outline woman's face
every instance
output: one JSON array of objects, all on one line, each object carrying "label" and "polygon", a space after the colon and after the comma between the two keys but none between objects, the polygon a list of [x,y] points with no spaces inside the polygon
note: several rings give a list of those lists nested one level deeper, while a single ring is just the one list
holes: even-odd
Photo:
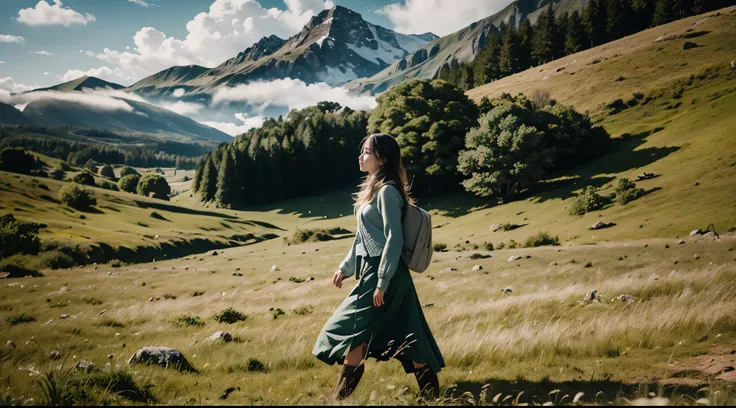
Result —
[{"label": "woman's face", "polygon": [[370,139],[363,145],[359,159],[359,166],[361,171],[372,175],[374,173],[380,168],[380,162],[373,151]]}]

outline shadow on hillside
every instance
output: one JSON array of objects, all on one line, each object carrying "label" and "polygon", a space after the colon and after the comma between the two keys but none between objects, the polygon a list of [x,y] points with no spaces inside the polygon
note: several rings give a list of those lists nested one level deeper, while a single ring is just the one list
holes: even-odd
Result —
[{"label": "shadow on hillside", "polygon": [[[697,396],[700,386],[675,385],[664,385],[656,383],[623,383],[615,381],[605,380],[586,381],[580,380],[557,382],[546,380],[540,381],[489,379],[481,382],[458,382],[455,387],[448,389],[447,396],[459,397],[466,392],[472,393],[474,398],[478,398],[483,386],[487,384],[487,401],[476,401],[478,405],[484,405],[490,402],[499,392],[503,394],[498,401],[502,400],[508,395],[512,395],[511,399],[505,402],[509,404],[522,392],[518,402],[542,404],[546,402],[560,402],[564,395],[568,395],[562,404],[569,405],[577,393],[583,392],[582,402],[587,404],[591,403],[606,404],[606,402],[614,402],[623,397],[632,399],[644,396],[651,392],[669,398],[682,398],[683,394],[696,399],[704,395]],[[554,394],[550,395],[553,390],[559,390],[556,399]]]},{"label": "shadow on hillside", "polygon": [[551,199],[567,199],[576,195],[572,193],[587,186],[601,187],[616,178],[612,176],[595,176],[598,175],[619,173],[643,167],[653,163],[679,150],[678,146],[638,148],[644,144],[648,136],[659,131],[664,128],[656,128],[656,129],[634,135],[627,134],[612,140],[612,145],[608,153],[588,164],[567,173],[571,175],[571,178],[540,183],[519,197],[522,199],[534,197],[538,203]]},{"label": "shadow on hillside", "polygon": [[178,213],[209,216],[221,218],[232,219],[237,219],[238,217],[223,213],[199,210],[192,209],[169,204],[159,203],[155,203],[143,202],[135,200],[134,201],[136,205],[141,208],[151,208]]}]

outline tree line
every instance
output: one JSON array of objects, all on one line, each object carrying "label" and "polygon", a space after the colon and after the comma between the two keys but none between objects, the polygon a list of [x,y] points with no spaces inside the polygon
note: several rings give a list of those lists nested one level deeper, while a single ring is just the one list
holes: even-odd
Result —
[{"label": "tree line", "polygon": [[456,60],[443,64],[438,77],[464,90],[471,89],[541,64],[621,38],[651,27],[671,22],[678,19],[731,5],[733,0],[588,0],[582,10],[555,15],[553,2],[541,12],[534,25],[526,18],[517,28],[514,24],[502,25],[498,36],[489,35],[475,58],[467,63],[460,63]]},{"label": "tree line", "polygon": [[355,182],[360,175],[357,165],[358,146],[365,133],[368,115],[365,111],[356,111],[333,102],[322,102],[315,106],[289,112],[286,118],[269,119],[262,126],[237,137],[232,144],[222,144],[215,150],[205,156],[195,173],[194,188],[205,202],[213,202],[222,207],[241,207],[246,205],[263,204],[306,195],[313,195]]},{"label": "tree line", "polygon": [[[191,157],[187,155],[173,154],[156,149],[127,146],[117,146],[107,144],[65,140],[55,136],[41,133],[31,134],[20,132],[12,128],[0,128],[0,147],[21,147],[47,156],[64,160],[75,166],[82,166],[90,159],[98,162],[110,164],[122,164],[139,167],[174,167],[187,170],[196,168],[201,157]],[[172,147],[181,151],[192,152],[172,143]]]}]

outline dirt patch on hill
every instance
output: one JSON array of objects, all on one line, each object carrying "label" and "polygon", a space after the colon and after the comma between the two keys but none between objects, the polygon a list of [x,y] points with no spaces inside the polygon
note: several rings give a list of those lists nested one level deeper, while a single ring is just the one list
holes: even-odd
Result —
[{"label": "dirt patch on hill", "polygon": [[673,363],[670,367],[668,378],[661,381],[662,383],[677,384],[691,384],[718,381],[736,382],[736,348],[724,345],[716,345],[711,348],[707,354],[689,358]]}]

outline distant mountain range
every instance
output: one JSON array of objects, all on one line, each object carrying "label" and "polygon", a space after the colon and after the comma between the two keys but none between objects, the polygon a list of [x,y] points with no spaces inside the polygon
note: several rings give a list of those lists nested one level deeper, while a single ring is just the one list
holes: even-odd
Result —
[{"label": "distant mountain range", "polygon": [[[520,25],[526,18],[535,21],[541,10],[556,0],[516,0],[497,13],[441,38],[431,33],[406,35],[366,22],[360,14],[339,5],[312,17],[298,34],[284,40],[274,35],[263,38],[234,57],[213,68],[194,65],[172,67],[145,78],[128,87],[123,86],[92,77],[84,77],[48,88],[37,89],[29,92],[50,91],[80,93],[85,89],[106,89],[133,93],[153,103],[195,102],[206,107],[217,90],[261,80],[267,81],[290,78],[310,83],[324,82],[332,86],[343,86],[356,94],[377,94],[408,78],[437,79],[441,66],[455,59],[461,62],[473,60],[489,36],[498,35],[501,24]],[[31,101],[22,112],[14,112],[5,107],[0,112],[0,123],[24,120],[46,125],[95,127],[128,132],[148,133],[181,141],[200,140],[231,141],[230,136],[183,116],[151,104],[124,99],[132,109],[120,110],[99,110],[87,104],[71,103],[54,98]],[[582,0],[558,0],[553,4],[557,14],[582,9]],[[245,111],[244,106],[217,108],[221,117]]]}]

